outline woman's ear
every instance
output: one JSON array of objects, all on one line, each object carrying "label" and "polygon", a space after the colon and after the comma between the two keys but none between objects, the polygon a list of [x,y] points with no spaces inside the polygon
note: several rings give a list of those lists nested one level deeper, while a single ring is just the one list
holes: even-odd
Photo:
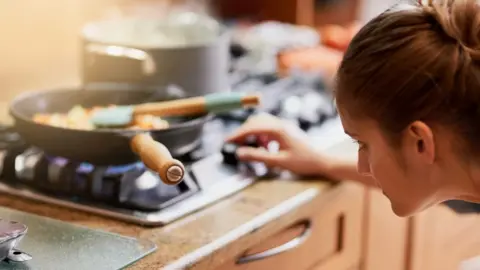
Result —
[{"label": "woman's ear", "polygon": [[405,135],[406,136],[405,141],[409,150],[409,154],[412,154],[424,162],[428,164],[432,164],[435,159],[435,144],[432,129],[425,123],[421,121],[415,121],[410,124],[407,129]]}]

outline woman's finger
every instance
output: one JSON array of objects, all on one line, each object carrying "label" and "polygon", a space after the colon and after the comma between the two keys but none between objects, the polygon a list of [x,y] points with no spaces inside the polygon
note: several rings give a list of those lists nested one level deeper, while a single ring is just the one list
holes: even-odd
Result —
[{"label": "woman's finger", "polygon": [[262,162],[266,164],[267,166],[272,167],[277,166],[282,168],[286,161],[286,156],[284,152],[270,153],[265,148],[240,147],[237,150],[236,154],[239,160],[244,161],[253,161]]},{"label": "woman's finger", "polygon": [[272,140],[276,140],[280,143],[284,141],[284,136],[282,128],[280,127],[268,125],[261,125],[246,125],[241,127],[232,134],[226,138],[226,141],[231,142],[237,142],[239,143],[245,140],[249,136],[265,136]]}]

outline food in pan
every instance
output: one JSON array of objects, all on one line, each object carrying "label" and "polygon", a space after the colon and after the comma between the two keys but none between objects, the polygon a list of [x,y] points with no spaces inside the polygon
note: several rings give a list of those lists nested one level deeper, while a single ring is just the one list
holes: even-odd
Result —
[{"label": "food in pan", "polygon": [[[100,110],[100,107],[89,108],[85,108],[81,106],[75,106],[66,113],[59,113],[45,114],[39,113],[34,115],[33,120],[36,123],[65,128],[85,130],[90,130],[97,129],[97,127],[91,123],[91,119],[96,110]],[[156,116],[145,114],[147,115],[137,115],[130,124],[125,127],[127,129],[165,129],[169,127],[168,121]],[[111,105],[108,107],[112,107],[116,105]]]}]

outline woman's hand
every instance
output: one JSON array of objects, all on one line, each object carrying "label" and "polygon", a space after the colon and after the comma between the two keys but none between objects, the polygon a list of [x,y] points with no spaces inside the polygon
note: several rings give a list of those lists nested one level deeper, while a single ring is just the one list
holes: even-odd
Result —
[{"label": "woman's hand", "polygon": [[[249,118],[246,123],[227,139],[227,141],[241,143],[249,136],[256,136],[263,148],[240,147],[237,151],[237,155],[240,160],[249,161],[259,161],[264,163],[270,167],[277,167],[288,170],[296,174],[303,175],[314,175],[323,176],[337,180],[351,180],[372,187],[378,187],[375,180],[369,176],[362,176],[357,171],[356,162],[344,160],[324,155],[311,147],[308,143],[308,138],[305,133],[295,126],[291,125],[284,121],[271,115],[265,114]],[[265,149],[271,141],[277,141],[279,144],[279,152],[270,152]]]},{"label": "woman's hand", "polygon": [[[261,114],[263,115],[254,116],[248,119],[248,121],[226,140],[230,142],[242,143],[248,136],[256,136],[258,141],[263,147],[258,148],[246,147],[240,147],[237,151],[237,156],[240,160],[249,161],[257,161],[265,163],[268,167],[277,167],[288,170],[296,174],[303,175],[319,175],[324,173],[329,166],[328,159],[323,157],[320,153],[312,148],[308,143],[308,139],[305,133],[295,126],[291,125],[280,119],[268,114]],[[277,141],[280,149],[276,152],[270,152],[265,149],[271,141]]]}]

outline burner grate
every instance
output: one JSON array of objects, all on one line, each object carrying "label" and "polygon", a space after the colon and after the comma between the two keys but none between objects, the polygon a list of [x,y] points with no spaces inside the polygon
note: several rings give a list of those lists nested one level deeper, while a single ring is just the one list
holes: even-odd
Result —
[{"label": "burner grate", "polygon": [[[141,162],[119,166],[103,166],[97,167],[87,163],[78,163],[70,162],[64,158],[50,157],[37,148],[26,148],[23,152],[15,149],[7,148],[0,150],[0,162],[5,169],[13,164],[14,170],[14,177],[3,175],[2,179],[6,184],[30,189],[48,195],[88,203],[103,203],[118,207],[147,211],[157,211],[164,208],[180,198],[190,195],[198,190],[193,179],[188,179],[176,186],[165,185],[156,174],[147,169]],[[13,149],[16,153],[10,153]]]}]

